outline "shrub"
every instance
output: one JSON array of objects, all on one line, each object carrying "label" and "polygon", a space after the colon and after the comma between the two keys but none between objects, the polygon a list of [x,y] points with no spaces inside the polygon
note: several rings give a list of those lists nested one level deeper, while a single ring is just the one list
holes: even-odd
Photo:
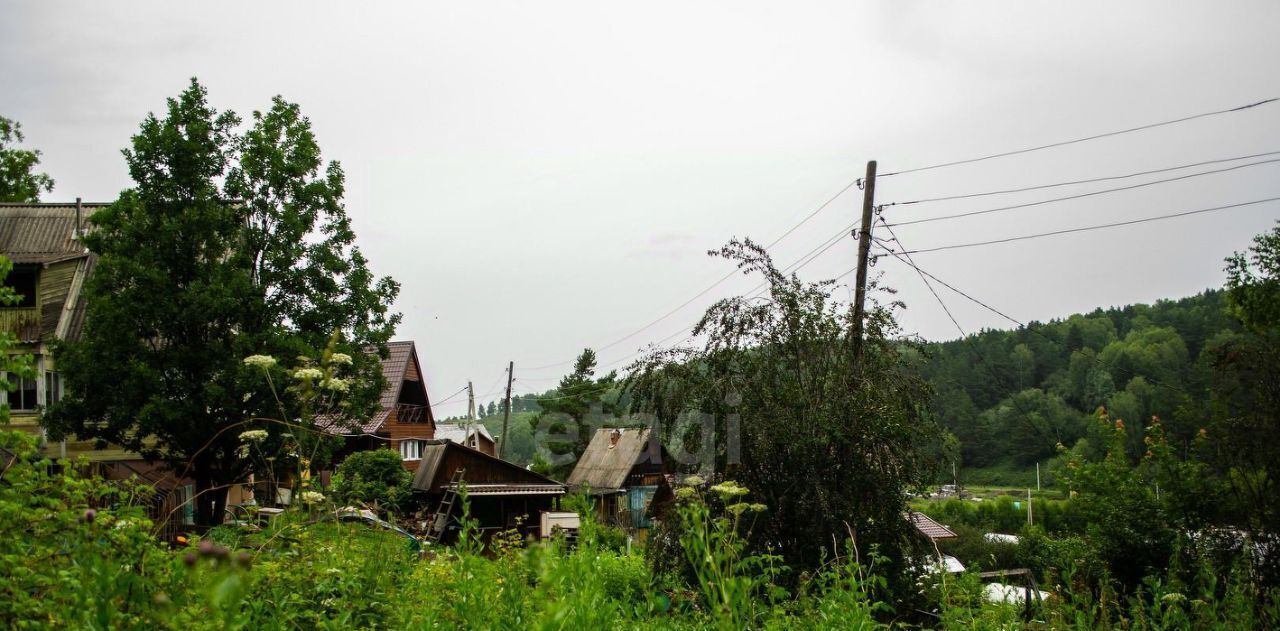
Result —
[{"label": "shrub", "polygon": [[347,457],[339,466],[333,478],[331,493],[340,505],[364,504],[383,511],[399,512],[405,508],[411,495],[411,474],[404,468],[400,455],[391,449],[378,449],[358,452]]}]

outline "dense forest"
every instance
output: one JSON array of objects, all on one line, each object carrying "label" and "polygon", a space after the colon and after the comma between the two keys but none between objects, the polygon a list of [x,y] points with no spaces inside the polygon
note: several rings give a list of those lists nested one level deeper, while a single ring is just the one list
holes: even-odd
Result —
[{"label": "dense forest", "polygon": [[926,345],[925,373],[934,388],[933,408],[941,424],[954,436],[952,457],[960,467],[993,469],[994,476],[976,476],[983,481],[1012,483],[1034,475],[1034,465],[1058,457],[1059,445],[1093,456],[1100,455],[1102,440],[1090,435],[1097,426],[1089,421],[1101,406],[1114,418],[1128,421],[1128,448],[1134,458],[1145,450],[1143,428],[1154,417],[1161,419],[1172,442],[1186,446],[1206,423],[1202,402],[1209,399],[1214,351],[1241,333],[1239,321],[1230,316],[1223,290],[1211,290],[1190,297],[1095,311],[1045,323],[1034,322],[1015,330],[987,330],[962,339]]},{"label": "dense forest", "polygon": [[[1208,290],[1192,297],[1092,311],[1045,323],[1035,322],[1014,330],[986,330],[961,339],[924,345],[921,369],[934,391],[931,408],[944,428],[953,436],[947,456],[962,471],[961,479],[977,483],[1024,484],[1033,481],[1035,464],[1055,464],[1060,460],[1059,445],[1096,458],[1104,448],[1091,420],[1101,406],[1114,418],[1128,420],[1131,456],[1144,452],[1143,428],[1154,415],[1164,422],[1171,440],[1186,446],[1205,424],[1206,411],[1197,402],[1209,399],[1214,350],[1241,333],[1239,321],[1230,315],[1223,290]],[[526,465],[534,450],[531,428],[539,414],[538,398],[558,396],[558,389],[513,397],[511,458]],[[478,405],[480,420],[495,434],[501,431],[503,401],[492,401]],[[1047,479],[1052,467],[1043,467]]]}]

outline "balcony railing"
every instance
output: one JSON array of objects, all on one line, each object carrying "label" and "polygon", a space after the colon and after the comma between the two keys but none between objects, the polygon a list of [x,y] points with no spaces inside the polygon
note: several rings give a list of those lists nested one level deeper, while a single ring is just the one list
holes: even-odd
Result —
[{"label": "balcony railing", "polygon": [[396,405],[396,417],[399,422],[404,423],[421,423],[426,422],[429,417],[427,413],[428,407],[423,405],[403,404]]},{"label": "balcony railing", "polygon": [[0,331],[15,335],[20,342],[33,342],[40,340],[41,326],[39,312],[35,307],[24,308],[4,307],[0,306]]}]

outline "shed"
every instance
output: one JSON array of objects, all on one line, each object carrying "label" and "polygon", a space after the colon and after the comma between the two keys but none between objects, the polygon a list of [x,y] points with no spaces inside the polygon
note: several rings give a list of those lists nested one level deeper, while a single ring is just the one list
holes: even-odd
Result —
[{"label": "shed", "polygon": [[603,522],[631,529],[646,529],[650,525],[648,509],[655,495],[664,483],[665,466],[662,451],[650,428],[605,428],[597,430],[565,483],[572,488],[586,490],[598,498],[597,511]]},{"label": "shed", "polygon": [[491,456],[496,456],[496,442],[485,426],[478,422],[468,424],[456,423],[442,423],[436,423],[435,438],[449,441],[476,449]]},{"label": "shed", "polygon": [[471,516],[479,522],[481,530],[490,532],[513,528],[538,537],[538,513],[554,509],[555,499],[565,494],[566,487],[561,483],[512,463],[448,440],[431,440],[424,443],[419,464],[412,480],[413,490],[426,496],[429,504],[438,505],[447,493],[458,490],[453,478],[459,471],[469,497]]},{"label": "shed", "polygon": [[914,511],[909,514],[909,518],[913,526],[918,533],[933,541],[956,538],[958,535],[945,526],[937,522],[922,512]]}]

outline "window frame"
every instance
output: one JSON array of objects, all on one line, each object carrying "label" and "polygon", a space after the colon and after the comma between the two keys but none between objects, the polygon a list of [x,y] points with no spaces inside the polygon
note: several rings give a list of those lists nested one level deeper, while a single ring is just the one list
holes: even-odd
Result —
[{"label": "window frame", "polygon": [[416,439],[402,439],[399,443],[399,450],[402,461],[409,462],[421,461],[421,454],[424,441]]},{"label": "window frame", "polygon": [[[7,404],[10,411],[27,413],[39,411],[41,405],[40,399],[41,393],[39,378],[26,378],[10,373],[0,373],[16,387],[11,391],[0,391],[0,404]],[[31,399],[29,407],[20,407],[19,404],[26,404],[25,390],[22,386],[27,382],[31,382]]]}]

